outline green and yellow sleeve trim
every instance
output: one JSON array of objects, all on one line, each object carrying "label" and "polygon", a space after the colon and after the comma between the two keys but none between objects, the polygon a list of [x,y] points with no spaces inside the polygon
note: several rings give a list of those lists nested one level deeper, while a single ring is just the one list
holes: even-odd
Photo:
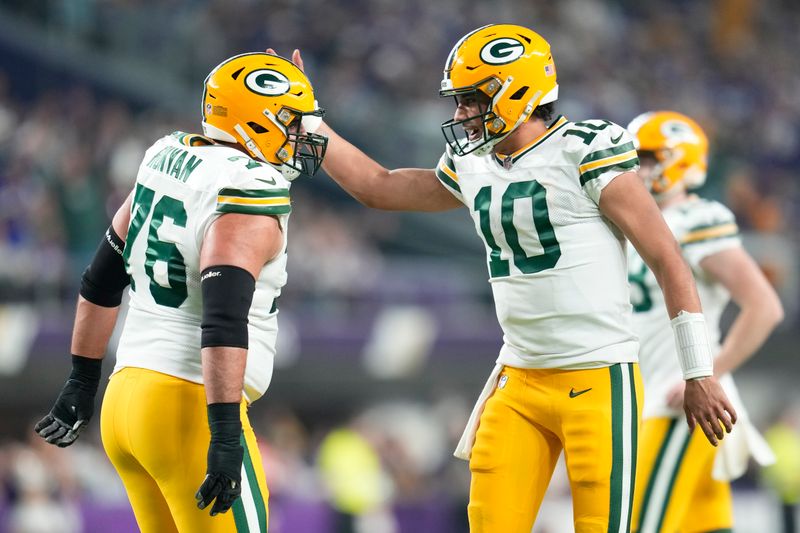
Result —
[{"label": "green and yellow sleeve trim", "polygon": [[681,246],[699,243],[738,235],[739,231],[737,224],[733,222],[718,224],[697,227],[690,230],[680,241]]},{"label": "green and yellow sleeve trim", "polygon": [[582,186],[606,172],[614,168],[619,168],[625,170],[633,169],[639,162],[637,153],[632,143],[629,142],[622,145],[594,152],[586,156],[581,162],[579,167],[580,177],[580,182]]},{"label": "green and yellow sleeve trim", "polygon": [[271,189],[267,190],[251,189],[241,189],[223,188],[218,193],[216,211],[223,213],[235,213],[269,215],[279,215],[291,213],[289,189]]},{"label": "green and yellow sleeve trim", "polygon": [[456,192],[461,193],[458,176],[455,171],[455,166],[451,158],[446,153],[436,169],[436,174],[439,180],[448,187]]}]

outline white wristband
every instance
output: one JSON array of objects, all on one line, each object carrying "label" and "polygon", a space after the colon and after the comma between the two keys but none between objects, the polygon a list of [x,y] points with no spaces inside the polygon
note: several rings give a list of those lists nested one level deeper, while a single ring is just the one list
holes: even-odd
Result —
[{"label": "white wristband", "polygon": [[690,313],[686,311],[681,311],[671,322],[674,334],[678,357],[682,370],[684,380],[709,376],[713,375],[713,357],[709,343],[705,320],[702,313]]}]

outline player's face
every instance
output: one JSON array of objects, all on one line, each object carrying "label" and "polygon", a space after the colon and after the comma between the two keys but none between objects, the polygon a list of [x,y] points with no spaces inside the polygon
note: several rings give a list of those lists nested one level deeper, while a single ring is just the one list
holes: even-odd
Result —
[{"label": "player's face", "polygon": [[457,106],[454,116],[455,121],[461,121],[472,118],[473,120],[466,121],[462,126],[466,132],[469,141],[475,141],[481,139],[483,134],[483,121],[482,116],[487,109],[490,103],[489,97],[482,93],[477,92],[460,95],[455,96]]},{"label": "player's face", "polygon": [[302,124],[300,116],[296,116],[287,126],[287,132],[290,134],[305,134],[305,129]]}]

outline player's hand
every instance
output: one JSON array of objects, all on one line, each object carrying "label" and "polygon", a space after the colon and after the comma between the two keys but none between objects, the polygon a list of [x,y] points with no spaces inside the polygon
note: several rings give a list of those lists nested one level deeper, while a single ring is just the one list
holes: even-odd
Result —
[{"label": "player's hand", "polygon": [[723,439],[725,432],[730,433],[737,419],[736,413],[715,377],[711,376],[697,379],[691,379],[686,381],[684,396],[684,408],[690,430],[694,430],[695,425],[699,425],[712,445],[717,446],[719,440]]},{"label": "player's hand", "polygon": [[[304,64],[299,49],[295,49],[292,54],[292,61],[300,70],[304,72]],[[275,50],[271,48],[267,48],[265,51],[266,53],[274,55],[278,55]]]},{"label": "player's hand", "polygon": [[236,445],[212,442],[209,447],[207,461],[207,474],[202,484],[196,494],[197,504],[200,509],[204,509],[213,502],[210,512],[211,516],[227,512],[241,493],[241,472],[244,449],[237,441]]},{"label": "player's hand", "polygon": [[211,439],[208,451],[206,476],[195,496],[199,509],[204,509],[213,502],[210,512],[211,516],[226,512],[241,494],[241,472],[243,461],[244,449],[241,443],[242,428],[239,403],[216,403],[208,405],[208,416]]},{"label": "player's hand", "polygon": [[49,413],[36,424],[34,428],[37,434],[44,438],[48,443],[63,447],[71,445],[79,436],[93,415],[94,411],[94,401],[99,382],[100,368],[100,360],[73,356],[73,370]]},{"label": "player's hand", "polygon": [[668,390],[666,397],[666,401],[668,406],[673,409],[680,409],[684,403],[685,381],[681,380]]}]

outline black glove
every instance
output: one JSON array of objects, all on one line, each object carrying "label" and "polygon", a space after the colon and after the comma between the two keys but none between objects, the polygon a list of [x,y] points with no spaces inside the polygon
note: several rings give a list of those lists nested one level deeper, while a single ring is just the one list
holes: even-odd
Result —
[{"label": "black glove", "polygon": [[240,405],[236,403],[218,403],[208,405],[207,411],[211,435],[211,440],[208,451],[206,476],[195,496],[198,502],[198,507],[203,510],[216,499],[210,511],[211,516],[226,512],[241,494],[241,473],[244,451],[241,441],[242,427],[240,415]]},{"label": "black glove", "polygon": [[69,446],[76,440],[91,418],[94,412],[94,401],[100,378],[102,360],[72,355],[72,371],[69,377],[49,414],[36,424],[35,431],[49,443],[62,447]]}]

